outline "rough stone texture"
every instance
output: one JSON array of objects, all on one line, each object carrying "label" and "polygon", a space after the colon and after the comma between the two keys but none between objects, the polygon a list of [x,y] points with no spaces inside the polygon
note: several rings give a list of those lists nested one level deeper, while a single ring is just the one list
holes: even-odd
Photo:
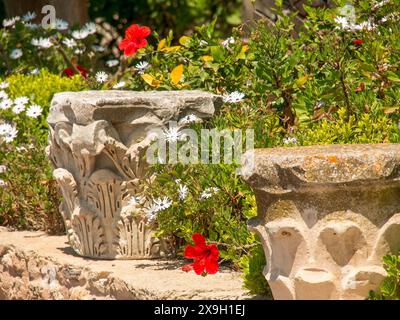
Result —
[{"label": "rough stone texture", "polygon": [[147,170],[148,166],[145,157],[146,151],[152,140],[147,134],[152,130],[165,128],[169,121],[177,121],[178,125],[184,116],[193,114],[200,118],[209,118],[222,103],[221,97],[204,92],[196,91],[137,92],[127,91],[87,91],[85,92],[67,92],[56,94],[53,99],[48,121],[50,130],[48,153],[55,167],[54,176],[60,186],[64,200],[59,208],[64,219],[70,244],[77,253],[83,256],[107,259],[133,259],[167,257],[174,254],[174,245],[167,239],[158,239],[154,237],[154,225],[145,216],[144,208],[151,205],[147,199],[139,207],[129,201],[132,196],[142,196],[154,177]]},{"label": "rough stone texture", "polygon": [[78,257],[68,245],[66,236],[49,236],[39,232],[8,232],[4,229],[0,229],[0,299],[139,299],[249,299],[254,297],[247,295],[242,286],[241,274],[235,272],[223,270],[215,275],[204,277],[197,276],[193,272],[187,273],[179,269],[184,262],[176,260],[161,260],[101,261]]},{"label": "rough stone texture", "polygon": [[243,173],[245,179],[255,191],[258,208],[258,217],[249,221],[249,226],[261,236],[267,262],[264,273],[271,287],[275,299],[362,299],[368,296],[369,291],[377,288],[386,274],[382,266],[382,256],[389,251],[396,252],[400,249],[400,144],[382,144],[380,145],[339,145],[290,148],[261,149],[245,154]]}]

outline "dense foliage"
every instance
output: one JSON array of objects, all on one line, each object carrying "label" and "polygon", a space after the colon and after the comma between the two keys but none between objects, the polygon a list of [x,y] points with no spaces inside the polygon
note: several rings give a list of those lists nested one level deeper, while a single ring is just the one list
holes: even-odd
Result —
[{"label": "dense foliage", "polygon": [[229,33],[232,26],[239,25],[241,21],[240,14],[242,7],[242,0],[236,0],[167,0],[126,0],[122,1],[118,0],[90,0],[90,14],[92,18],[103,18],[119,30],[123,30],[127,24],[134,22],[148,25],[161,34],[167,35],[168,30],[173,30],[179,35],[193,32],[196,26],[218,19],[218,31],[221,34]]},{"label": "dense foliage", "polygon": [[[226,103],[214,118],[201,124],[193,124],[192,128],[242,129],[253,128],[255,135],[255,147],[265,147],[322,144],[399,142],[400,71],[398,62],[400,57],[400,4],[396,1],[385,1],[386,5],[364,0],[356,3],[356,22],[340,16],[336,9],[306,8],[309,18],[301,30],[294,31],[293,16],[284,16],[273,26],[258,25],[247,40],[241,28],[235,28],[231,37],[220,39],[216,21],[198,28],[190,35],[174,37],[173,31],[165,34],[155,22],[150,26],[155,32],[148,38],[149,44],[130,57],[122,56],[105,46],[101,35],[89,25],[81,29],[69,31],[32,29],[23,21],[16,21],[12,27],[0,29],[0,49],[4,59],[0,68],[10,86],[3,90],[11,100],[24,96],[43,108],[43,115],[33,119],[22,112],[16,114],[11,107],[0,109],[0,122],[12,123],[18,130],[18,135],[12,141],[1,144],[0,165],[5,165],[7,169],[0,177],[4,187],[0,189],[0,224],[22,228],[57,230],[59,220],[55,218],[57,201],[49,165],[44,153],[47,131],[45,120],[52,94],[58,91],[92,89],[167,90],[200,89],[223,95]],[[254,293],[268,294],[268,288],[261,273],[265,260],[262,249],[254,235],[247,230],[246,221],[257,214],[254,197],[249,188],[236,173],[237,164],[187,165],[155,165],[158,175],[148,198],[168,199],[169,207],[157,213],[158,235],[173,235],[179,248],[191,241],[193,233],[202,233],[210,244],[218,244],[223,264],[244,270],[246,286]],[[78,67],[88,71],[82,76],[76,75],[72,78],[57,76],[67,69],[79,75]],[[100,12],[105,2],[97,1],[97,9],[92,12]],[[20,48],[22,55],[14,59],[13,51]],[[148,8],[155,13],[154,22],[162,12]],[[35,44],[37,37],[49,39]],[[338,6],[342,6],[348,1],[338,1]],[[27,151],[17,150],[26,145]],[[38,67],[44,69],[36,76]],[[183,29],[177,28],[179,35]]]},{"label": "dense foliage", "polygon": [[384,266],[387,272],[387,278],[383,282],[380,287],[380,289],[376,292],[371,292],[369,298],[372,300],[400,300],[400,256],[392,255],[388,255],[384,257]]},{"label": "dense foliage", "polygon": [[15,115],[12,109],[0,110],[0,123],[14,123],[18,129],[18,138],[12,143],[0,145],[0,165],[5,166],[5,172],[0,169],[0,180],[5,184],[0,189],[0,225],[5,225],[20,229],[46,230],[51,233],[61,233],[64,229],[58,209],[59,201],[59,196],[55,182],[52,178],[52,170],[45,151],[47,143],[48,128],[45,120],[52,97],[55,93],[65,91],[78,91],[86,88],[81,78],[77,77],[71,79],[59,77],[44,70],[39,74],[26,76],[22,75],[14,75],[7,78],[9,86],[6,90],[10,98],[14,100],[19,97],[25,97],[29,99],[30,104],[44,106],[43,114],[35,118],[28,115],[25,111]]}]

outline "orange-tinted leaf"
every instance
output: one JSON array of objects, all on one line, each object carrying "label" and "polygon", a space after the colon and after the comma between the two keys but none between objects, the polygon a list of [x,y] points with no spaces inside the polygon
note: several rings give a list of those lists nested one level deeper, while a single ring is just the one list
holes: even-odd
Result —
[{"label": "orange-tinted leaf", "polygon": [[213,57],[208,55],[204,55],[206,56],[202,56],[201,59],[206,62],[213,61]]},{"label": "orange-tinted leaf", "polygon": [[176,85],[181,81],[183,73],[183,69],[184,69],[182,64],[180,64],[172,70],[171,75],[171,82]]},{"label": "orange-tinted leaf", "polygon": [[166,44],[166,39],[164,39],[160,40],[160,41],[157,48],[158,51],[162,50],[165,46]]},{"label": "orange-tinted leaf", "polygon": [[161,83],[161,82],[152,76],[148,74],[145,74],[141,75],[142,79],[148,84],[153,87],[159,87]]}]

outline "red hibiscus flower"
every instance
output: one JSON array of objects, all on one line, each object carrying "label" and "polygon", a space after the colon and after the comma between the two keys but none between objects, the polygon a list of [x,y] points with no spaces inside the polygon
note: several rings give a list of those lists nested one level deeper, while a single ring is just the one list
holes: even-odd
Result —
[{"label": "red hibiscus flower", "polygon": [[190,245],[185,248],[184,256],[190,259],[194,259],[194,263],[182,267],[182,270],[187,272],[193,269],[197,275],[201,275],[205,272],[209,274],[216,274],[219,268],[218,261],[219,255],[219,251],[216,245],[207,245],[204,237],[200,233],[196,233],[191,236],[196,246],[190,246]]},{"label": "red hibiscus flower", "polygon": [[356,39],[351,42],[355,45],[360,45],[364,44],[364,41],[360,39]]},{"label": "red hibiscus flower", "polygon": [[[75,72],[73,68],[68,68],[63,71],[63,74],[67,76],[67,77],[71,77],[75,75]],[[87,78],[88,72],[84,67],[77,65],[76,67],[80,72],[81,75],[85,78]]]},{"label": "red hibiscus flower", "polygon": [[146,46],[147,42],[146,38],[151,34],[150,28],[146,26],[140,26],[137,24],[133,24],[127,29],[125,33],[125,37],[119,45],[120,50],[123,50],[126,56],[131,56],[135,54],[137,50]]}]

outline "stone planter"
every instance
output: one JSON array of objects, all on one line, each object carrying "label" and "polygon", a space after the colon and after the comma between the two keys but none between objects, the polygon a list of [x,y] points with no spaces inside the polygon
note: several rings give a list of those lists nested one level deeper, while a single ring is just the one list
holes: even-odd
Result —
[{"label": "stone planter", "polygon": [[258,233],[262,241],[267,263],[264,273],[272,290],[275,299],[366,299],[369,291],[377,288],[386,274],[382,266],[382,258],[388,251],[397,252],[400,248],[400,144],[378,144],[376,145],[341,145],[290,148],[260,149],[244,155],[243,177],[252,187],[255,193],[258,209],[258,217],[249,221],[250,228]]},{"label": "stone planter", "polygon": [[62,191],[63,199],[60,210],[65,222],[70,244],[78,254],[87,257],[107,259],[133,259],[165,257],[173,254],[175,246],[166,239],[157,239],[154,235],[154,225],[144,216],[145,203],[139,208],[130,199],[143,195],[153,176],[149,170],[144,154],[152,141],[147,132],[159,128],[165,128],[169,121],[177,121],[187,115],[193,114],[200,118],[210,118],[222,101],[220,97],[199,91],[138,92],[120,91],[87,91],[85,92],[66,92],[55,95],[48,119],[50,130],[48,153],[55,168],[54,175]]}]

